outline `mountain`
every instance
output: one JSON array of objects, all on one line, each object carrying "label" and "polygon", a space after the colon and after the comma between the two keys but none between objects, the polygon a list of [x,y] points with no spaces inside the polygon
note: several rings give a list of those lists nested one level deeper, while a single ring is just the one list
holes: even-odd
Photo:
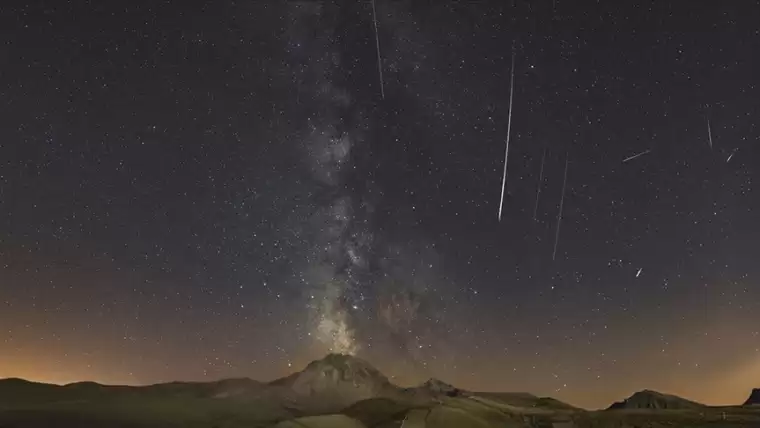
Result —
[{"label": "mountain", "polygon": [[750,396],[744,404],[745,406],[752,405],[760,405],[760,388],[754,388],[751,393]]},{"label": "mountain", "polygon": [[381,373],[365,360],[352,356],[340,354],[330,354],[324,358],[311,362],[306,368],[289,376],[274,381],[268,384],[274,389],[275,393],[288,400],[299,409],[310,412],[338,411],[362,400],[381,397],[392,398],[405,398],[404,390],[394,385]]},{"label": "mountain", "polygon": [[479,392],[471,394],[475,396],[498,401],[515,407],[554,410],[576,411],[580,409],[571,405],[550,397],[540,397],[533,394],[521,392]]},{"label": "mountain", "polygon": [[452,385],[437,379],[431,378],[422,385],[421,384],[420,388],[430,392],[431,394],[436,395],[442,395],[454,397],[455,396],[463,395],[466,391],[457,388]]},{"label": "mountain", "polygon": [[661,393],[649,390],[644,390],[635,393],[630,397],[621,402],[615,402],[608,408],[609,410],[624,409],[697,409],[705,407],[705,405],[698,403],[673,395]]},{"label": "mountain", "polygon": [[465,395],[467,391],[455,387],[447,383],[437,379],[432,378],[424,383],[415,387],[407,388],[404,391],[406,394],[416,400],[428,401],[433,400],[438,400],[443,397],[453,397]]}]

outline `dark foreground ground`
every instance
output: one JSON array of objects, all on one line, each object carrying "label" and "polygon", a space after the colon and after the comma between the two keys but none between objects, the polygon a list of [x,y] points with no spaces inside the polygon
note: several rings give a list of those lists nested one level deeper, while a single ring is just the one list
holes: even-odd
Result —
[{"label": "dark foreground ground", "polygon": [[185,427],[190,428],[524,428],[663,428],[667,427],[702,428],[760,428],[760,406],[710,407],[674,396],[645,390],[613,405],[614,410],[586,411],[551,398],[522,393],[482,393],[461,390],[434,379],[414,388],[399,388],[363,360],[348,356],[330,355],[285,378],[267,384],[244,378],[204,383],[180,382],[139,387],[101,385],[94,383],[80,383],[63,386],[35,383],[17,379],[0,380],[0,428],[88,428],[92,427],[131,428]]},{"label": "dark foreground ground", "polygon": [[589,412],[581,410],[517,406],[497,397],[484,398],[476,395],[461,397],[443,397],[425,404],[403,402],[387,399],[372,399],[360,401],[337,413],[311,416],[274,400],[261,399],[194,397],[189,395],[161,396],[157,393],[109,398],[96,396],[29,404],[17,403],[0,411],[0,428],[83,427],[163,427],[246,428],[267,427],[290,428],[420,428],[424,427],[463,428],[520,427],[551,428],[718,427],[760,427],[760,408],[708,408],[697,410],[617,410]]}]

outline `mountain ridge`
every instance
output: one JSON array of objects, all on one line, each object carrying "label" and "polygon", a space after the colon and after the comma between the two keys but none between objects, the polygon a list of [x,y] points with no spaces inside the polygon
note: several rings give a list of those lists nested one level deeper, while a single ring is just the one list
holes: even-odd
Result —
[{"label": "mountain ridge", "polygon": [[706,407],[706,405],[671,394],[662,393],[654,390],[645,389],[637,392],[622,401],[616,402],[611,405],[607,410],[632,409],[657,409],[664,410],[687,409],[696,409]]},{"label": "mountain ridge", "polygon": [[[99,390],[146,391],[174,393],[186,393],[196,396],[221,397],[241,397],[261,395],[283,395],[291,401],[311,401],[325,394],[334,396],[335,402],[330,406],[331,410],[337,407],[344,408],[364,399],[377,398],[431,399],[440,396],[455,396],[476,395],[488,398],[497,398],[503,401],[536,406],[539,400],[551,401],[567,409],[578,408],[550,397],[539,397],[530,393],[510,392],[475,392],[459,388],[439,379],[431,378],[417,386],[403,387],[396,385],[366,360],[350,355],[331,353],[308,364],[301,370],[268,382],[263,382],[246,377],[228,378],[211,381],[175,381],[139,386],[103,384],[91,381],[74,382],[62,385],[33,381],[15,377],[0,379],[0,397],[3,388],[20,388],[27,390],[65,388],[63,389],[95,392]],[[690,409],[703,407],[707,405],[673,395],[645,389],[634,393],[626,399],[611,404],[607,410],[624,409]],[[754,388],[744,405],[760,405],[760,388]]]}]

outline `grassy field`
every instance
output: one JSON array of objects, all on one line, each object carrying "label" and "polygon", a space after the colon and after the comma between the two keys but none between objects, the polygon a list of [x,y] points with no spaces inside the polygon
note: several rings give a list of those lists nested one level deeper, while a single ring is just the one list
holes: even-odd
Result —
[{"label": "grassy field", "polygon": [[703,406],[693,409],[620,409],[588,412],[552,399],[520,393],[468,393],[457,396],[442,395],[422,401],[414,394],[407,399],[374,398],[357,402],[337,414],[321,415],[297,410],[287,394],[278,395],[259,382],[243,379],[206,383],[173,383],[143,387],[102,386],[91,382],[62,386],[41,384],[12,379],[0,381],[0,428],[78,428],[83,427],[142,428],[174,427],[210,428],[400,428],[519,428],[760,428],[760,407],[715,407]]},{"label": "grassy field", "polygon": [[469,428],[523,427],[530,428],[663,428],[667,427],[716,428],[760,428],[760,410],[727,409],[726,414],[717,409],[704,412],[649,410],[634,410],[583,412],[536,412],[529,409],[522,412],[509,405],[505,407],[467,398],[449,398],[428,407],[415,407],[383,400],[374,400],[370,403],[361,402],[345,410],[345,414],[295,418],[295,415],[277,406],[271,406],[266,403],[223,399],[193,398],[146,398],[127,397],[107,400],[49,402],[0,411],[0,427],[39,428],[52,426],[65,428],[102,426],[125,428],[149,427],[260,428],[268,427],[289,428],[320,427],[347,428],[387,428],[400,427],[402,421],[407,420],[404,427]]},{"label": "grassy field", "polygon": [[291,418],[295,415],[275,400],[265,398],[255,399],[224,399],[212,398],[206,384],[166,384],[158,386],[137,388],[105,386],[94,384],[78,384],[60,387],[17,380],[5,381],[0,386],[0,426],[39,427],[58,426],[62,427],[87,426],[149,427],[154,426],[209,427],[268,427],[274,422]]}]

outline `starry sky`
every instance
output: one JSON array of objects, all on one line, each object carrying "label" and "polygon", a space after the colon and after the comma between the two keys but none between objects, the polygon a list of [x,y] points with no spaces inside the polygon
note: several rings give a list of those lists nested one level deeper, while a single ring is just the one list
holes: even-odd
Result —
[{"label": "starry sky", "polygon": [[[751,56],[760,50],[760,4],[756,1],[713,2],[669,1],[612,2],[556,0],[497,2],[401,2],[371,1],[282,2],[169,0],[119,2],[3,1],[0,45],[0,376],[62,383],[80,380],[133,384],[246,376],[266,381],[287,374],[332,351],[364,357],[402,386],[437,377],[466,389],[534,392],[596,409],[647,387],[715,404],[740,403],[760,381],[760,268],[758,264],[760,68]],[[509,118],[511,127],[502,219],[498,217]],[[509,110],[511,74],[514,78],[513,108]]]}]

